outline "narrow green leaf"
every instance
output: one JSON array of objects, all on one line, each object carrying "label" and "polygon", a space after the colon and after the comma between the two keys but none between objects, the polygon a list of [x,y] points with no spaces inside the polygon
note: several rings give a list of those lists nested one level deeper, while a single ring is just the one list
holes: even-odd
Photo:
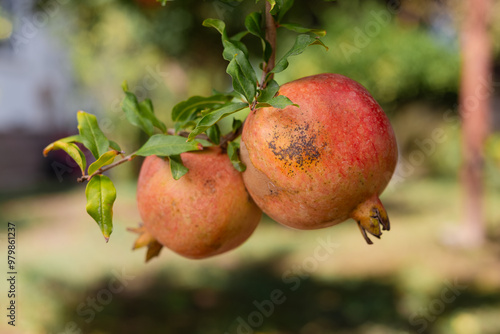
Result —
[{"label": "narrow green leaf", "polygon": [[270,73],[277,73],[281,72],[287,68],[289,64],[288,59],[290,56],[294,56],[303,53],[306,48],[311,45],[323,45],[326,49],[326,46],[318,39],[309,35],[305,34],[297,35],[297,38],[293,46],[276,64],[274,68]]},{"label": "narrow green leaf", "polygon": [[267,0],[267,2],[269,2],[271,6],[271,12],[275,9],[276,1],[277,0]]},{"label": "narrow green leaf", "polygon": [[209,127],[206,131],[206,133],[210,140],[212,142],[216,145],[219,145],[220,141],[221,134],[219,126],[216,124],[212,125],[214,126]]},{"label": "narrow green leaf", "polygon": [[113,214],[113,204],[116,198],[116,190],[111,180],[107,176],[101,175],[97,175],[88,182],[85,193],[87,201],[86,211],[97,223],[107,243],[113,228],[113,224],[112,220]]},{"label": "narrow green leaf", "polygon": [[167,156],[178,155],[185,152],[190,151],[202,150],[203,148],[202,144],[197,141],[186,142],[186,138],[178,136],[166,135],[161,134],[157,134],[149,138],[149,139],[134,155],[145,156],[155,155],[160,156]]},{"label": "narrow green leaf", "polygon": [[113,150],[105,153],[97,160],[89,166],[88,171],[88,175],[90,175],[97,171],[100,168],[107,165],[111,164],[119,153],[119,151]]},{"label": "narrow green leaf", "polygon": [[281,95],[279,95],[265,102],[259,103],[257,104],[256,108],[269,107],[273,107],[278,109],[282,109],[290,105],[293,105],[298,107],[298,105],[293,103],[290,99],[285,96]]},{"label": "narrow green leaf", "polygon": [[242,94],[250,104],[252,102],[256,94],[257,84],[257,80],[255,71],[251,65],[248,59],[245,55],[240,52],[234,55],[227,68],[226,71],[232,78],[232,82],[234,90]]},{"label": "narrow green leaf", "polygon": [[45,148],[43,152],[45,156],[51,151],[56,150],[62,150],[66,152],[77,164],[80,168],[83,176],[85,174],[86,164],[86,158],[84,154],[76,144],[69,142],[62,141],[67,139],[68,137],[52,143]]},{"label": "narrow green leaf", "polygon": [[196,136],[202,133],[207,129],[218,122],[221,119],[238,111],[248,107],[247,103],[237,102],[239,103],[230,103],[219,109],[213,111],[205,115],[198,123],[196,127],[190,134],[188,138],[189,141],[193,140]]},{"label": "narrow green leaf", "polygon": [[81,141],[86,148],[90,150],[94,157],[97,159],[108,150],[109,145],[109,141],[99,127],[97,120],[97,118],[93,115],[82,111],[78,111],[77,116],[78,124],[78,128],[80,135]]},{"label": "narrow green leaf", "polygon": [[139,107],[141,114],[145,117],[150,120],[153,125],[154,126],[164,133],[166,133],[167,129],[164,123],[158,119],[154,113],[154,110],[152,102],[149,98],[143,100],[143,101],[139,103]]},{"label": "narrow green leaf", "polygon": [[233,141],[228,143],[227,152],[228,155],[232,164],[233,164],[234,168],[240,172],[245,172],[246,168],[245,164],[241,161],[238,154],[238,150],[240,146],[239,143]]},{"label": "narrow green leaf", "polygon": [[125,113],[127,120],[132,124],[138,127],[144,131],[148,136],[152,136],[154,130],[152,121],[145,115],[141,111],[138,101],[136,97],[132,92],[125,92],[125,97],[122,103],[122,109]]},{"label": "narrow green leaf", "polygon": [[177,104],[173,107],[171,117],[174,122],[185,121],[190,120],[192,115],[197,112],[204,109],[213,109],[218,107],[232,100],[233,98],[232,96],[219,94],[207,97],[197,96],[191,97],[187,100],[181,102]]},{"label": "narrow green leaf", "polygon": [[266,102],[274,97],[279,90],[279,84],[274,80],[270,80],[267,84],[266,88],[261,92],[258,98],[259,103],[260,102]]},{"label": "narrow green leaf", "polygon": [[318,36],[325,36],[326,34],[326,30],[318,29],[312,29],[303,27],[298,24],[290,23],[286,24],[284,23],[279,26],[295,32],[300,33],[312,33]]},{"label": "narrow green leaf", "polygon": [[172,176],[175,180],[177,180],[188,172],[188,168],[185,167],[182,162],[180,155],[173,155],[169,157],[170,167],[171,172]]}]

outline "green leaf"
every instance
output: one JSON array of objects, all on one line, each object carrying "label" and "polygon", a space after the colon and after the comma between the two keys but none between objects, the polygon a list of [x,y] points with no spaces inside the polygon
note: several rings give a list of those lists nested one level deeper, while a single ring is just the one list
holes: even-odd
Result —
[{"label": "green leaf", "polygon": [[154,126],[164,133],[166,133],[167,129],[164,123],[158,119],[154,113],[154,110],[152,102],[149,98],[148,98],[143,100],[143,101],[139,103],[139,108],[143,116],[150,120],[153,125]]},{"label": "green leaf", "polygon": [[302,34],[297,36],[297,38],[293,46],[276,64],[274,68],[270,73],[277,73],[281,72],[287,68],[289,64],[288,57],[298,55],[304,52],[307,47],[311,45],[321,45],[327,48],[320,40],[316,38],[306,34]]},{"label": "green leaf", "polygon": [[57,141],[53,142],[45,147],[43,151],[43,155],[46,156],[51,151],[56,149],[53,145],[57,142],[70,143],[78,142],[81,143],[81,137],[78,135],[73,135],[71,136],[59,139]]},{"label": "green leaf", "polygon": [[248,107],[247,103],[237,102],[239,103],[230,103],[226,105],[219,109],[213,111],[205,115],[198,123],[196,127],[190,134],[188,138],[189,141],[193,140],[196,136],[202,133],[207,129],[218,122],[221,119],[238,111]]},{"label": "green leaf", "polygon": [[202,144],[197,141],[187,142],[185,137],[160,134],[157,134],[149,138],[149,139],[134,155],[145,156],[155,155],[160,156],[167,156],[178,155],[185,152],[190,151],[202,150],[203,148]]},{"label": "green leaf", "polygon": [[107,176],[101,175],[95,175],[88,183],[85,191],[87,200],[86,211],[97,223],[107,243],[112,232],[113,226],[112,220],[113,214],[113,204],[116,198],[116,190],[111,180]]},{"label": "green leaf", "polygon": [[243,31],[241,32],[240,32],[231,37],[230,40],[234,42],[235,41],[239,41],[244,37],[247,35],[248,35],[249,31]]},{"label": "green leaf", "polygon": [[261,26],[262,19],[262,15],[258,12],[253,12],[248,15],[245,19],[245,26],[250,33],[262,39],[265,39],[265,34]]},{"label": "green leaf", "polygon": [[109,141],[101,130],[98,125],[97,118],[93,115],[82,111],[78,111],[77,116],[78,124],[78,128],[80,135],[81,141],[86,148],[90,150],[94,157],[97,159],[108,150],[109,145]]},{"label": "green leaf", "polygon": [[261,92],[258,98],[258,102],[266,102],[271,99],[275,97],[276,94],[279,90],[279,84],[274,80],[270,80],[267,84],[265,89]]},{"label": "green leaf", "polygon": [[108,165],[112,163],[117,155],[119,154],[119,151],[112,150],[114,151],[109,151],[105,153],[97,160],[89,166],[88,171],[88,175],[90,175],[97,171],[100,168],[106,165]]},{"label": "green leaf", "polygon": [[66,152],[77,164],[80,168],[83,176],[85,174],[86,164],[86,158],[84,154],[77,145],[71,142],[64,141],[71,137],[67,137],[50,144],[45,148],[43,153],[45,157],[50,151],[57,150],[62,150]]},{"label": "green leaf", "polygon": [[245,164],[240,160],[238,153],[239,145],[240,147],[239,143],[233,141],[228,143],[227,152],[228,155],[232,164],[233,164],[234,168],[240,172],[245,172],[246,168]]},{"label": "green leaf", "polygon": [[173,155],[169,157],[170,167],[171,172],[172,176],[175,180],[177,180],[188,172],[188,168],[185,167],[182,162],[180,155]]},{"label": "green leaf", "polygon": [[110,148],[119,152],[122,152],[121,147],[115,142],[111,140],[109,140],[109,146]]},{"label": "green leaf", "polygon": [[152,136],[154,131],[153,122],[146,116],[142,113],[138,101],[136,97],[133,93],[125,91],[126,96],[122,102],[122,109],[125,113],[127,120],[132,124],[138,127],[144,131],[148,136]]},{"label": "green leaf", "polygon": [[225,27],[225,23],[222,21],[217,19],[213,19],[209,18],[210,19],[205,19],[202,24],[203,26],[207,27],[211,27],[216,29],[222,36],[222,37],[227,39],[227,36]]},{"label": "green leaf", "polygon": [[233,118],[232,127],[232,132],[235,133],[240,129],[243,124],[244,123],[240,120],[235,118]]},{"label": "green leaf", "polygon": [[262,16],[259,12],[255,12],[248,15],[245,20],[245,25],[248,31],[252,34],[260,38],[261,40],[263,50],[264,60],[266,62],[268,61],[271,55],[272,51],[272,47],[268,41],[266,40],[265,33],[261,26]]},{"label": "green leaf", "polygon": [[220,141],[221,134],[219,126],[216,124],[212,125],[214,126],[209,127],[206,131],[206,133],[210,140],[212,142],[216,145],[219,145]]},{"label": "green leaf", "polygon": [[279,26],[295,32],[300,33],[312,33],[318,36],[325,36],[326,34],[326,30],[318,29],[312,29],[303,27],[298,24],[290,23],[286,24],[284,23]]},{"label": "green leaf", "polygon": [[281,21],[284,16],[293,5],[294,1],[295,0],[277,0],[278,6],[279,6],[279,10],[277,19],[278,23],[281,22]]},{"label": "green leaf", "polygon": [[218,94],[209,97],[195,96],[191,97],[187,100],[181,102],[177,104],[173,107],[171,117],[174,122],[182,122],[190,120],[192,115],[203,109],[213,109],[218,107],[232,100],[233,96]]},{"label": "green leaf", "polygon": [[285,96],[281,95],[279,95],[265,102],[259,103],[257,104],[256,108],[269,107],[273,107],[278,109],[282,109],[290,105],[294,105],[294,106],[298,107],[298,105],[293,103],[290,99]]},{"label": "green leaf", "polygon": [[252,102],[256,94],[257,86],[257,80],[255,71],[251,65],[247,57],[241,52],[235,54],[233,58],[230,62],[226,70],[226,71],[232,78],[232,82],[234,90],[242,94],[250,104]]}]

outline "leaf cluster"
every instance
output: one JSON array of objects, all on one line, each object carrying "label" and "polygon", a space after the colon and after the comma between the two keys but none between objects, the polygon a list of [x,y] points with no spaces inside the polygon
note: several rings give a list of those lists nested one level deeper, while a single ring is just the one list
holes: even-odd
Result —
[{"label": "leaf cluster", "polygon": [[[77,112],[78,128],[79,134],[60,139],[48,145],[44,150],[44,156],[54,150],[63,150],[76,162],[82,173],[81,182],[88,181],[86,189],[87,212],[97,223],[107,242],[112,231],[113,204],[116,198],[116,189],[110,178],[102,173],[116,166],[131,160],[137,156],[157,155],[168,159],[173,177],[177,180],[189,171],[182,163],[181,154],[190,151],[195,151],[214,145],[219,145],[225,149],[234,167],[241,172],[245,170],[245,165],[240,161],[238,153],[239,145],[237,140],[243,125],[242,121],[234,119],[230,133],[223,134],[218,124],[220,120],[248,108],[252,111],[264,107],[273,107],[281,109],[293,104],[287,97],[278,94],[279,85],[273,78],[274,74],[284,71],[288,66],[288,58],[300,54],[310,45],[324,45],[318,37],[326,35],[324,30],[310,29],[291,23],[282,23],[284,16],[293,4],[293,0],[268,0],[275,29],[282,28],[298,33],[294,45],[274,64],[275,45],[267,39],[263,12],[255,12],[248,14],[245,19],[245,30],[232,35],[229,34],[223,21],[216,19],[206,19],[202,25],[215,29],[220,33],[223,50],[222,56],[228,63],[226,71],[232,78],[232,91],[226,93],[216,92],[209,97],[194,96],[175,105],[171,112],[171,118],[174,123],[174,129],[168,129],[164,123],[156,117],[152,101],[148,98],[141,101],[129,90],[125,82],[122,86],[125,96],[122,102],[122,109],[129,123],[139,128],[148,136],[148,140],[136,151],[126,156],[118,144],[107,138],[99,126],[97,119],[94,115],[81,111]],[[246,36],[258,38],[262,47],[262,57],[259,67],[262,71],[260,80],[249,56],[248,49],[244,42]],[[88,150],[95,161],[88,166],[84,148]],[[119,155],[122,159],[116,160]]]}]

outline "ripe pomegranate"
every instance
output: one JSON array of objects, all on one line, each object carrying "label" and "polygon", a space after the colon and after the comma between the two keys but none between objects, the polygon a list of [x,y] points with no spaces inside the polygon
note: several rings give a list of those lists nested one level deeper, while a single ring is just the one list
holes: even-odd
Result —
[{"label": "ripe pomegranate", "polygon": [[246,187],[259,207],[274,220],[284,225],[299,229],[318,229],[338,224],[349,218],[356,220],[365,240],[371,244],[366,232],[378,237],[382,234],[380,227],[384,230],[390,230],[388,215],[378,197],[389,182],[397,162],[397,146],[394,134],[388,119],[382,109],[365,88],[353,80],[339,74],[319,74],[294,81],[283,85],[278,93],[291,99],[298,107],[290,105],[283,109],[268,107],[255,110],[247,117],[242,134],[241,159],[248,166],[243,176]]},{"label": "ripe pomegranate", "polygon": [[227,155],[218,146],[198,152],[189,152],[181,154],[181,160],[190,171],[178,180],[173,179],[169,165],[169,161],[156,156],[148,156],[142,165],[138,181],[137,198],[139,211],[147,232],[160,243],[175,252],[186,257],[196,259],[204,258],[228,251],[242,244],[253,232],[260,220],[262,213],[247,192],[240,173],[234,169]]}]

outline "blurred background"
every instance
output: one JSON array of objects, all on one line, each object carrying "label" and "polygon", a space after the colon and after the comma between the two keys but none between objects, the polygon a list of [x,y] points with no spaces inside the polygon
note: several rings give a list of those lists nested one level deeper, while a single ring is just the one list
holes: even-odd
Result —
[{"label": "blurred background", "polygon": [[[225,20],[230,33],[240,32],[246,14],[262,8],[264,2],[209,0],[168,1],[163,7],[153,0],[0,0],[0,188],[1,254],[6,254],[7,221],[15,222],[18,230],[18,315],[15,329],[2,316],[1,333],[264,333],[269,334],[364,333],[446,333],[467,334],[500,333],[500,113],[500,1],[490,1],[488,32],[491,57],[486,75],[477,79],[475,99],[486,100],[490,113],[481,164],[480,220],[473,222],[481,233],[480,242],[462,242],[469,232],[467,189],[462,185],[462,123],[459,114],[461,78],[461,29],[470,12],[461,1],[318,1],[297,1],[285,20],[328,31],[323,40],[330,50],[314,47],[291,59],[289,69],[275,77],[280,84],[300,77],[325,72],[342,73],[360,82],[374,95],[391,119],[399,143],[400,159],[396,173],[382,197],[390,216],[393,228],[371,246],[366,245],[353,220],[323,231],[296,231],[283,227],[265,217],[251,239],[233,252],[202,261],[187,260],[163,248],[160,257],[144,264],[145,250],[130,251],[136,236],[125,230],[141,221],[135,203],[135,183],[141,160],[115,168],[111,173],[118,195],[114,211],[114,233],[106,245],[95,223],[85,212],[84,185],[77,183],[78,169],[62,152],[53,152],[45,159],[41,150],[53,140],[76,133],[76,110],[95,113],[105,134],[131,153],[145,138],[125,120],[120,107],[124,79],[139,99],[152,98],[158,117],[170,125],[170,110],[175,104],[192,95],[209,95],[213,88],[222,91],[231,89],[218,33],[200,24],[209,17]],[[295,34],[278,31],[278,58],[292,46]],[[250,37],[247,41],[258,66],[261,45]],[[5,311],[7,284],[2,278],[0,306]]]}]

